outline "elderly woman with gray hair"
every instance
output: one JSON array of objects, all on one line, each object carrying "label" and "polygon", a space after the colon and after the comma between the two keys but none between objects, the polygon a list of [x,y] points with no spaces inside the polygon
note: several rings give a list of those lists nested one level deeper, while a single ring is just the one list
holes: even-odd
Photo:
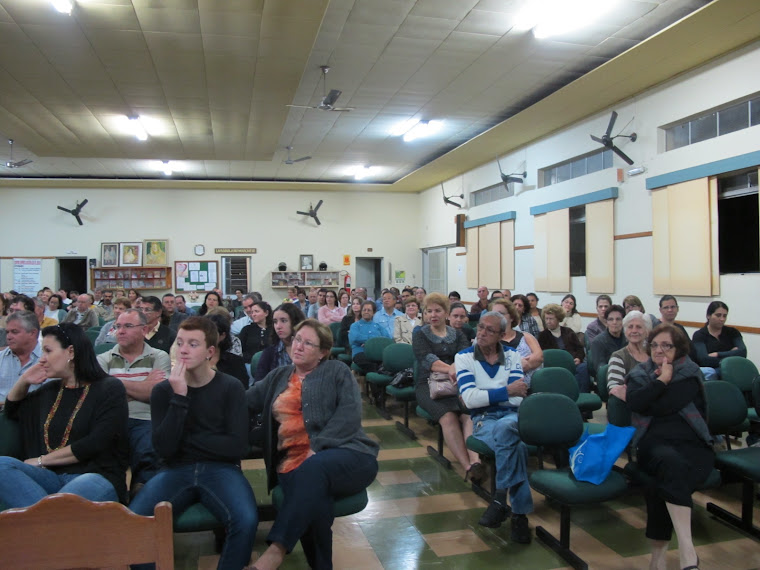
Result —
[{"label": "elderly woman with gray hair", "polygon": [[626,314],[623,320],[623,331],[628,343],[625,347],[612,353],[608,363],[607,384],[609,394],[625,401],[626,397],[626,388],[625,381],[626,377],[637,364],[650,360],[646,345],[646,339],[652,329],[651,320],[639,310],[632,310]]}]

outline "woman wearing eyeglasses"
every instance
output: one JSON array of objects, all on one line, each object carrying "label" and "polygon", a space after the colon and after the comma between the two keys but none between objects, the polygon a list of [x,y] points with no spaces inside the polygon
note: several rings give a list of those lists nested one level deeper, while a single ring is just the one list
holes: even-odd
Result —
[{"label": "woman wearing eyeglasses", "polygon": [[[75,324],[63,323],[42,329],[42,355],[37,363],[24,373],[9,392],[5,404],[5,413],[19,424],[23,448],[23,461],[9,457],[0,457],[0,500],[8,507],[25,507],[33,504],[49,494],[60,492],[76,494],[92,501],[126,501],[126,473],[128,462],[127,424],[128,414],[126,391],[121,381],[107,375],[98,364],[92,345],[81,328]],[[30,387],[41,384],[40,389],[30,392]]]},{"label": "woman wearing eyeglasses", "polygon": [[264,451],[269,491],[279,484],[285,497],[266,540],[271,545],[256,562],[254,568],[261,570],[278,568],[300,539],[310,568],[332,568],[332,541],[333,503],[335,498],[355,494],[369,486],[376,477],[378,445],[363,432],[361,425],[361,398],[358,386],[348,367],[342,362],[328,359],[333,340],[329,327],[314,319],[308,319],[297,325],[293,339],[291,355],[293,364],[277,368],[247,391],[249,409],[254,413],[263,412],[264,438]]},{"label": "woman wearing eyeglasses", "polygon": [[714,457],[712,438],[706,423],[706,403],[701,370],[688,356],[690,347],[688,338],[673,325],[660,324],[648,336],[649,360],[636,366],[627,376],[627,402],[632,412],[632,423],[637,428],[631,445],[637,449],[637,460],[642,469],[655,479],[655,485],[646,490],[647,512],[646,536],[651,540],[652,556],[650,568],[666,568],[665,558],[673,528],[677,534],[681,568],[698,568],[698,559],[692,539],[691,528],[692,494],[707,478],[713,469]]}]

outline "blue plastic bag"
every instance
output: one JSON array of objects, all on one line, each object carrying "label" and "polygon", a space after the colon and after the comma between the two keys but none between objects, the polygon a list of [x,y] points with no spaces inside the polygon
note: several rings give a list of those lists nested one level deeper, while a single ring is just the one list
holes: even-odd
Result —
[{"label": "blue plastic bag", "polygon": [[576,479],[600,485],[608,476],[615,462],[629,443],[635,431],[635,427],[620,427],[609,424],[604,432],[591,435],[586,431],[577,445],[569,449],[571,469]]}]

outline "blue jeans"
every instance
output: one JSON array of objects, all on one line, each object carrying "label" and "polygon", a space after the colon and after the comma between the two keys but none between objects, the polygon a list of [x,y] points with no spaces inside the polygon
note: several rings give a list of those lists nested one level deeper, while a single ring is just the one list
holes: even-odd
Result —
[{"label": "blue jeans", "polygon": [[151,516],[156,504],[162,501],[168,501],[172,504],[174,520],[191,505],[199,501],[225,526],[226,538],[217,568],[239,570],[249,564],[258,522],[258,514],[254,495],[251,487],[239,466],[220,462],[200,462],[164,468],[158,472],[135,497],[129,508],[138,515]]},{"label": "blue jeans", "polygon": [[587,362],[582,362],[576,366],[576,370],[575,377],[578,384],[579,390],[582,393],[590,393],[591,383],[588,368]]},{"label": "blue jeans", "polygon": [[332,542],[333,504],[336,497],[348,496],[358,493],[370,485],[378,472],[378,464],[375,456],[348,449],[333,448],[321,451],[305,460],[300,466],[291,472],[278,474],[278,481],[283,491],[284,499],[267,539],[269,543],[276,542],[284,546],[289,554],[300,538],[310,568],[318,570],[332,568]]},{"label": "blue jeans", "polygon": [[494,412],[480,413],[473,415],[473,436],[487,444],[495,452],[496,474],[496,488],[502,490],[508,490],[512,511],[516,514],[526,514],[533,511],[533,503],[528,481],[527,468],[528,453],[527,447],[520,439],[518,429],[518,412],[514,410],[500,410]]},{"label": "blue jeans", "polygon": [[0,457],[0,501],[10,508],[26,507],[34,504],[49,494],[58,493],[71,493],[92,501],[118,501],[118,496],[112,484],[103,476],[95,473],[75,474],[56,473],[52,470],[30,465],[11,457]]},{"label": "blue jeans", "polygon": [[135,483],[145,483],[157,473],[158,469],[159,457],[153,448],[152,439],[152,425],[150,420],[144,420],[129,418],[128,422],[129,444],[129,457],[132,485]]},{"label": "blue jeans", "polygon": [[700,367],[702,373],[705,381],[717,380],[721,380],[720,372],[720,368]]}]

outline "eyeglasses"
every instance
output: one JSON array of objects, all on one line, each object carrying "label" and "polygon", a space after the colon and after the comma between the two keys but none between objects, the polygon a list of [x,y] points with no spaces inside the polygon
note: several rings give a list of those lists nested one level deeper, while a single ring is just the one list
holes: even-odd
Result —
[{"label": "eyeglasses", "polygon": [[124,329],[128,331],[134,328],[142,327],[144,325],[128,324],[117,324],[112,327],[116,330],[119,330]]},{"label": "eyeglasses", "polygon": [[147,307],[144,306],[136,308],[136,310],[145,313],[156,312],[156,310],[150,306]]},{"label": "eyeglasses", "polygon": [[318,349],[320,345],[310,342],[312,341],[307,341],[303,340],[300,336],[295,336],[292,343],[296,343],[302,345],[308,349]]},{"label": "eyeglasses", "polygon": [[478,324],[477,327],[478,331],[483,331],[488,333],[489,334],[500,334],[500,331],[486,326],[483,324]]},{"label": "eyeglasses", "polygon": [[674,345],[669,343],[664,343],[666,342],[660,343],[653,342],[650,344],[651,348],[651,349],[655,350],[660,349],[664,351],[668,351],[674,348]]}]

